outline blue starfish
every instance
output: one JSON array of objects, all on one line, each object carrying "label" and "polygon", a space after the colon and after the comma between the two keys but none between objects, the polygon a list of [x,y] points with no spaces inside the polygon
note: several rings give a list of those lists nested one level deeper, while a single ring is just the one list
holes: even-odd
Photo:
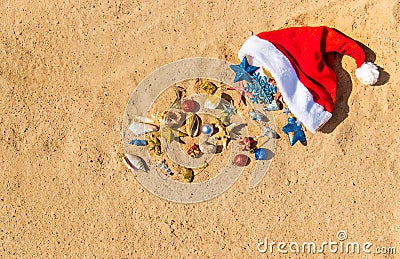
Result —
[{"label": "blue starfish", "polygon": [[235,82],[239,82],[237,81],[245,80],[249,82],[252,82],[252,78],[251,76],[260,68],[258,67],[249,65],[249,64],[246,57],[244,57],[239,65],[231,65],[230,67],[235,73],[234,83]]},{"label": "blue starfish", "polygon": [[282,131],[288,135],[289,142],[292,147],[297,141],[303,142],[306,142],[306,137],[300,122],[297,121],[297,119],[290,117],[289,116],[287,125],[285,125],[282,129]]}]

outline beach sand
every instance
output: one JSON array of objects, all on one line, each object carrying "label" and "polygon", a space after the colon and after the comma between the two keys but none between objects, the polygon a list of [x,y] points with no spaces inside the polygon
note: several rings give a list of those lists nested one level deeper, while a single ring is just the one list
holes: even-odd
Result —
[{"label": "beach sand", "polygon": [[[262,254],[257,251],[257,244],[266,238],[270,241],[291,243],[339,241],[336,236],[339,231],[346,231],[349,242],[372,243],[371,251],[378,247],[396,247],[400,254],[400,197],[399,128],[399,96],[400,2],[384,0],[378,2],[365,0],[335,1],[178,1],[65,1],[57,3],[34,1],[1,1],[0,6],[0,109],[1,132],[0,219],[0,256],[7,258],[55,257],[152,258],[254,258],[271,256],[270,252]],[[368,47],[368,59],[384,69],[377,86],[364,86],[354,77],[355,63],[349,56],[337,62],[336,70],[339,77],[338,100],[332,119],[315,136],[307,131],[308,146],[297,144],[291,148],[285,137],[276,142],[275,155],[266,175],[257,187],[249,189],[250,173],[244,173],[230,189],[212,200],[193,204],[181,204],[167,201],[149,193],[123,164],[122,124],[125,108],[132,92],[145,77],[161,66],[183,58],[208,57],[239,63],[237,52],[247,37],[262,31],[305,25],[326,25],[337,29]],[[286,116],[276,115],[277,128],[283,127]],[[334,253],[324,250],[327,257],[344,257],[339,252]],[[272,255],[279,256],[275,246]],[[292,258],[308,255],[302,252]]]}]

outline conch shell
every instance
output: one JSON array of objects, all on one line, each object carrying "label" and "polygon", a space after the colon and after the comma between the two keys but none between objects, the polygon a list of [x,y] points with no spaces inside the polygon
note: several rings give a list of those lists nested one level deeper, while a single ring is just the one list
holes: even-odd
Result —
[{"label": "conch shell", "polygon": [[190,137],[194,137],[198,135],[199,134],[200,124],[200,119],[198,115],[191,113],[193,114],[188,115],[186,119],[186,132]]},{"label": "conch shell", "polygon": [[132,170],[140,170],[146,172],[148,171],[147,167],[143,159],[137,155],[125,154],[123,161],[128,168]]},{"label": "conch shell", "polygon": [[158,131],[159,129],[157,126],[150,124],[138,122],[133,122],[129,127],[129,128],[136,136],[144,134],[151,132]]}]

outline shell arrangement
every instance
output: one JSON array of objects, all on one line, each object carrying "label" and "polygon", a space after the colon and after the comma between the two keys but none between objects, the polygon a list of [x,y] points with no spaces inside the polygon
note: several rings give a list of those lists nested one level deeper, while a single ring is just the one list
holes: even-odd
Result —
[{"label": "shell arrangement", "polygon": [[[191,184],[209,165],[207,161],[201,168],[192,168],[174,163],[164,152],[169,144],[178,143],[189,159],[200,159],[203,155],[228,152],[232,141],[236,141],[239,154],[232,160],[233,166],[242,167],[248,166],[252,160],[268,160],[268,151],[262,146],[271,138],[279,138],[278,134],[268,126],[267,111],[284,109],[285,113],[289,116],[288,124],[284,128],[283,132],[287,134],[291,145],[297,141],[304,142],[305,136],[301,125],[291,114],[282,99],[275,81],[267,71],[255,72],[258,68],[246,69],[246,59],[239,65],[231,66],[237,75],[234,82],[239,81],[240,87],[224,87],[208,80],[198,79],[195,84],[197,91],[193,94],[200,94],[206,96],[201,103],[190,97],[191,92],[188,87],[173,85],[173,92],[168,95],[175,97],[170,103],[163,100],[161,104],[153,106],[148,116],[136,116],[129,126],[129,130],[135,136],[127,143],[138,147],[147,149],[158,172],[164,175]],[[242,136],[235,129],[238,125],[230,120],[236,113],[246,117],[261,129],[260,135]],[[134,154],[125,154],[124,161],[127,166],[136,172],[149,172],[148,167],[142,158]],[[243,106],[248,106],[247,100],[256,104],[261,104],[265,107],[259,110],[253,109],[243,115]],[[216,115],[210,117],[198,112],[198,107],[202,107],[206,110],[217,110]],[[236,90],[240,95],[239,100],[234,103],[232,94],[237,94],[226,90]],[[245,87],[242,81],[246,81]]]}]

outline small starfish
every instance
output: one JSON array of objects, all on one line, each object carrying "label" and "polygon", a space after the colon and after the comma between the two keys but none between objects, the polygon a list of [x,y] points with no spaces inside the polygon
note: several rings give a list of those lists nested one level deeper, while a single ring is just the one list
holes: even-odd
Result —
[{"label": "small starfish", "polygon": [[284,113],[289,116],[290,112],[291,113],[290,109],[286,107],[286,108],[283,109],[283,113]]},{"label": "small starfish", "polygon": [[235,74],[234,82],[239,82],[237,81],[245,80],[249,82],[252,82],[252,79],[251,75],[252,75],[260,68],[258,67],[249,65],[249,64],[246,57],[244,57],[239,65],[230,65],[230,68],[234,71],[236,75]]},{"label": "small starfish", "polygon": [[306,137],[300,122],[297,119],[290,117],[289,116],[287,125],[285,125],[282,129],[282,131],[288,135],[290,145],[292,146],[298,141],[302,142],[306,142]]},{"label": "small starfish", "polygon": [[237,87],[228,87],[227,90],[235,90],[239,92],[240,94],[239,100],[238,101],[238,105],[240,105],[241,101],[244,99],[246,94],[251,98],[253,98],[253,95],[252,94],[247,92],[245,89],[244,84],[241,82],[239,82],[239,87],[235,86]]},{"label": "small starfish", "polygon": [[242,139],[244,140],[239,141],[239,145],[240,145],[242,151],[250,151],[253,147],[255,143],[255,140],[253,138],[249,137],[245,137],[245,138]]},{"label": "small starfish", "polygon": [[223,111],[221,113],[225,114],[225,119],[228,120],[229,120],[232,115],[236,114],[236,108],[231,104],[233,103],[228,103],[230,104],[223,104]]}]

